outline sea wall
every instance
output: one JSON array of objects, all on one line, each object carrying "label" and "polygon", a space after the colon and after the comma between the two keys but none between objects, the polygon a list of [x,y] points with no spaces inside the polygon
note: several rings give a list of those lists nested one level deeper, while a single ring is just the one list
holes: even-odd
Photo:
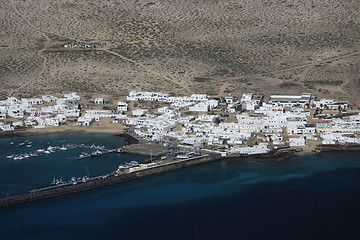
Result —
[{"label": "sea wall", "polygon": [[57,188],[41,191],[37,191],[16,196],[9,197],[0,199],[0,207],[3,208],[40,200],[67,195],[107,186],[125,182],[134,180],[149,176],[158,174],[190,166],[213,161],[220,160],[216,157],[212,157],[208,156],[203,158],[195,159],[189,161],[177,162],[170,164],[162,166],[139,171],[131,173],[125,173],[117,175],[111,174],[105,178],[101,178],[95,181],[91,181],[63,187]]},{"label": "sea wall", "polygon": [[317,151],[324,152],[360,152],[360,144],[321,144],[323,145],[318,145],[316,148]]},{"label": "sea wall", "polygon": [[89,181],[84,183],[80,183],[73,185],[32,192],[16,196],[12,196],[0,199],[0,206],[1,208],[13,206],[35,201],[67,195],[90,190],[120,183],[131,181],[149,176],[160,174],[166,172],[184,168],[186,167],[222,160],[247,160],[270,161],[283,161],[293,156],[294,152],[292,151],[281,151],[283,152],[274,151],[270,153],[261,155],[254,155],[244,156],[236,155],[225,157],[221,157],[217,155],[210,155],[197,157],[187,160],[180,160],[176,162],[165,164],[159,166],[130,173],[126,173],[118,174],[112,173],[93,181]]}]

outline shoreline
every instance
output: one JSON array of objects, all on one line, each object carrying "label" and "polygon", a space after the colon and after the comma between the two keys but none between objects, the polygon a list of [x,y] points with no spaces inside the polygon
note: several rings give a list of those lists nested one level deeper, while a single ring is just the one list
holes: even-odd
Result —
[{"label": "shoreline", "polygon": [[[67,186],[55,189],[26,193],[14,196],[10,196],[5,198],[0,198],[0,208],[4,208],[36,201],[68,195],[91,190],[135,180],[150,176],[153,176],[171,171],[193,166],[212,162],[225,161],[245,161],[268,162],[283,162],[289,160],[297,154],[306,153],[319,154],[329,152],[360,152],[360,144],[354,145],[345,145],[337,144],[335,145],[318,145],[316,148],[317,151],[307,151],[301,148],[288,148],[273,150],[265,154],[245,155],[237,154],[225,156],[221,156],[218,154],[202,155],[201,157],[191,158],[187,160],[176,161],[154,167],[135,172],[116,174],[113,172],[102,176],[98,176],[96,181],[87,182],[75,185]],[[111,133],[116,136],[122,137],[126,139],[126,145],[132,145],[140,142],[138,138],[124,129],[116,132],[110,130],[113,128],[109,128],[105,132],[103,128],[92,129],[87,128],[88,131],[80,127],[57,127],[59,128],[37,129],[34,131],[26,131],[4,132],[0,133],[0,138],[20,136],[26,136],[59,133],[63,134],[78,133],[92,133],[96,132],[107,133]],[[146,147],[148,145],[140,143]]]},{"label": "shoreline", "polygon": [[0,198],[0,208],[4,208],[52,198],[83,192],[132,181],[173,171],[189,167],[213,162],[230,161],[249,161],[273,163],[279,163],[290,160],[290,159],[298,154],[306,153],[317,154],[327,154],[327,151],[315,152],[304,152],[292,149],[288,149],[284,151],[275,150],[265,154],[247,155],[230,155],[225,157],[217,155],[218,154],[205,155],[198,157],[163,164],[134,172],[122,173],[111,172],[111,173],[101,176],[93,177],[98,180],[48,190],[41,190],[3,198]]}]

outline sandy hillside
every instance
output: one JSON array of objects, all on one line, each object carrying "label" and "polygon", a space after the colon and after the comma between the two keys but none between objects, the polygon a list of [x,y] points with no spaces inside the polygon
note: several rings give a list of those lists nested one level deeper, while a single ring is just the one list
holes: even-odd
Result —
[{"label": "sandy hillside", "polygon": [[[238,94],[247,91],[259,91],[266,94],[311,92],[321,96],[331,96],[338,99],[348,98],[359,105],[360,29],[360,2],[356,0],[343,1],[331,0],[275,0],[271,1],[257,0],[223,0],[219,1],[205,0],[171,1],[153,0],[123,1],[89,0],[85,1],[63,0],[4,0],[0,7],[0,13],[2,18],[0,40],[0,98],[10,95],[21,96],[72,91],[85,92],[95,95],[104,93],[116,96],[124,95],[131,90],[144,90],[173,92],[181,94],[201,92],[216,96],[228,93]],[[107,41],[106,48],[94,50],[69,50],[49,48],[53,45],[75,40],[80,41]]]}]

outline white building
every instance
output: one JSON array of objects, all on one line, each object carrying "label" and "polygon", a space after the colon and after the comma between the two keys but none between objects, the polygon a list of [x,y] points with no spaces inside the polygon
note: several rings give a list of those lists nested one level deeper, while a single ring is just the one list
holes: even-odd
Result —
[{"label": "white building", "polygon": [[309,93],[303,93],[303,94],[299,96],[295,95],[270,95],[269,103],[276,105],[287,107],[292,107],[297,105],[300,106],[304,107],[309,104],[312,98],[312,95]]},{"label": "white building", "polygon": [[0,123],[0,130],[5,131],[14,131],[14,127],[10,125],[6,124],[4,124]]},{"label": "white building", "polygon": [[102,105],[100,104],[104,104],[104,98],[95,98],[95,99],[94,103],[97,104]]},{"label": "white building", "polygon": [[44,103],[42,99],[36,98],[32,98],[28,99],[24,98],[20,101],[22,101],[22,104],[38,105],[42,104]]},{"label": "white building", "polygon": [[58,98],[50,95],[44,95],[46,96],[42,96],[43,103],[44,102],[55,102],[57,99]]},{"label": "white building", "polygon": [[65,96],[63,97],[69,100],[80,101],[81,97],[74,92],[72,93],[63,95]]},{"label": "white building", "polygon": [[305,138],[303,137],[292,137],[294,138],[289,138],[289,146],[294,147],[300,146],[304,146],[306,145]]},{"label": "white building", "polygon": [[236,102],[238,100],[231,94],[229,94],[224,97],[226,104],[232,104]]},{"label": "white building", "polygon": [[78,124],[81,126],[90,126],[92,122],[96,121],[95,120],[95,118],[93,117],[79,117],[77,120]]},{"label": "white building", "polygon": [[337,102],[332,99],[321,99],[321,100],[313,102],[315,106],[316,107],[320,109],[324,109],[337,110],[341,109],[342,110],[346,110],[348,106],[348,103],[344,101],[342,102]]},{"label": "white building", "polygon": [[203,94],[194,94],[189,97],[177,97],[173,95],[165,93],[157,92],[141,92],[131,91],[127,97],[127,101],[154,101],[171,102],[175,103],[176,102],[195,102],[206,101],[210,98],[207,95]]},{"label": "white building", "polygon": [[240,101],[242,105],[243,110],[252,111],[253,111],[262,103],[263,99],[263,95],[250,93],[244,93]]},{"label": "white building", "polygon": [[129,109],[129,107],[127,103],[119,101],[117,106],[117,110],[123,112],[127,112]]},{"label": "white building", "polygon": [[144,109],[136,109],[132,111],[132,115],[135,116],[140,116],[148,114],[149,111]]},{"label": "white building", "polygon": [[0,120],[2,120],[6,119],[6,113],[2,112],[0,112]]}]

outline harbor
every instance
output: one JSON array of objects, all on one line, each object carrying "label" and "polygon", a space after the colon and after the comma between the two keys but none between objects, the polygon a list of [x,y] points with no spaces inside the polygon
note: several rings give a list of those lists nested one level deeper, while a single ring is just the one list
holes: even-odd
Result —
[{"label": "harbor", "polygon": [[238,160],[280,161],[288,159],[294,155],[294,151],[274,151],[273,152],[260,155],[250,155],[242,156],[238,155],[223,157],[217,154],[188,154],[190,155],[179,154],[175,155],[180,157],[170,157],[159,159],[149,163],[141,164],[135,161],[119,165],[118,169],[110,173],[93,177],[87,177],[73,178],[67,182],[59,181],[58,183],[54,182],[51,186],[31,190],[29,193],[3,198],[0,199],[0,208],[8,207],[35,201],[67,195],[90,190],[111,185],[137,180],[146,177],[184,168],[201,164],[218,161],[226,160],[230,161],[233,160],[240,161]]},{"label": "harbor", "polygon": [[[94,144],[90,145],[80,144],[65,144],[67,145],[53,146],[49,146],[46,148],[42,148],[35,150],[37,151],[32,152],[17,154],[13,154],[6,156],[6,158],[14,160],[20,160],[34,157],[38,157],[38,156],[51,154],[60,151],[65,151],[73,149],[83,148],[85,149],[96,150],[93,152],[83,152],[78,156],[74,157],[70,157],[75,160],[79,160],[91,157],[98,157],[107,154],[116,152],[118,153],[122,153],[122,149],[108,149],[104,146],[99,146]],[[19,143],[18,146],[25,146],[25,144],[31,144],[31,142],[22,142],[24,143]],[[11,142],[10,144],[11,146],[15,143]],[[31,147],[31,145],[26,145],[26,147]]]},{"label": "harbor", "polygon": [[136,180],[141,178],[166,172],[190,166],[217,160],[219,159],[217,158],[206,155],[193,158],[179,160],[172,162],[160,164],[152,164],[147,167],[143,167],[142,169],[131,170],[131,168],[127,169],[127,172],[115,171],[111,173],[87,179],[87,181],[76,184],[69,183],[58,186],[52,186],[39,189],[35,189],[28,193],[20,195],[0,199],[0,208],[9,207],[34,201],[57,197],[80,192],[98,188],[115,184]]}]

